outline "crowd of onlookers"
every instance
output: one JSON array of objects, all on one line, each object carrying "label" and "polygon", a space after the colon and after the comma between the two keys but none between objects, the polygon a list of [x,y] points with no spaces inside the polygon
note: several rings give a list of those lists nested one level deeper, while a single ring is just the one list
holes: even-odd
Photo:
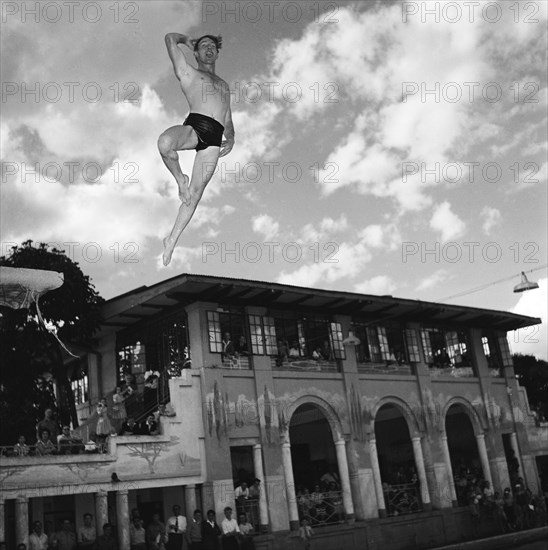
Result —
[{"label": "crowd of onlookers", "polygon": [[344,509],[339,478],[337,472],[331,471],[323,474],[318,481],[309,487],[304,485],[298,485],[296,494],[298,510],[300,519],[306,519],[309,525],[316,525],[328,523],[335,523],[344,520]]},{"label": "crowd of onlookers", "polygon": [[[194,510],[192,518],[189,522],[181,512],[181,507],[177,504],[172,507],[172,514],[164,523],[159,512],[153,513],[150,521],[145,522],[141,516],[138,508],[134,508],[129,519],[129,537],[131,550],[217,550],[255,550],[253,536],[257,532],[245,513],[238,514],[238,520],[232,518],[233,511],[229,506],[224,509],[224,518],[219,525],[216,520],[216,514],[212,509],[207,512],[206,518],[202,518],[202,512],[198,509]],[[71,520],[67,518],[60,523],[58,530],[54,530],[51,522],[46,522],[45,527],[39,519],[33,522],[31,531],[26,540],[17,546],[17,550],[120,550],[116,526],[106,522],[99,533],[96,527],[92,513],[84,513],[83,518],[83,525],[76,530]],[[7,550],[6,543],[0,542],[0,550]]]},{"label": "crowd of onlookers", "polygon": [[[480,529],[482,519],[493,518],[499,529],[503,533],[546,525],[548,520],[546,510],[546,498],[543,494],[535,495],[525,484],[523,479],[516,474],[516,470],[511,467],[511,486],[504,488],[502,494],[492,488],[490,482],[484,479],[481,474],[479,468],[466,467],[462,464],[456,469],[454,479],[458,502],[460,506],[468,505],[471,514],[474,528],[476,532]],[[510,461],[512,467],[512,460],[516,460],[511,452]]]},{"label": "crowd of onlookers", "polygon": [[[4,448],[3,453],[14,456],[40,456],[106,452],[108,438],[114,435],[158,435],[160,431],[159,416],[176,416],[170,403],[157,405],[157,401],[150,401],[147,405],[157,406],[156,410],[147,415],[142,422],[136,422],[137,414],[144,409],[140,404],[134,415],[129,415],[125,403],[133,392],[129,383],[125,386],[117,386],[112,396],[112,403],[109,408],[107,398],[100,399],[96,407],[95,413],[90,420],[91,424],[90,435],[85,442],[79,434],[79,430],[73,430],[67,425],[60,426],[53,409],[49,408],[45,410],[43,419],[36,424],[36,441],[33,445],[29,445],[25,436],[20,435],[16,444],[10,449]],[[152,380],[151,385],[158,382]]]},{"label": "crowd of onlookers", "polygon": [[525,485],[522,478],[519,478],[512,488],[506,487],[502,493],[493,490],[488,481],[483,481],[474,485],[468,492],[468,503],[472,517],[474,530],[478,532],[482,517],[490,516],[495,519],[500,531],[504,533],[543,526],[547,524],[546,502],[543,495],[535,495]]}]

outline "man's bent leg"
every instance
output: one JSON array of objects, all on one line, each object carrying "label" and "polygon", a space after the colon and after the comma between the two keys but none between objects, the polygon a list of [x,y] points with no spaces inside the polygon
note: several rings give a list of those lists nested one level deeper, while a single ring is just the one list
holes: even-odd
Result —
[{"label": "man's bent leg", "polygon": [[170,235],[164,241],[164,245],[163,262],[166,266],[170,263],[174,248],[181,234],[190,221],[194,213],[206,187],[214,173],[219,156],[220,148],[211,146],[206,149],[198,152],[194,163],[191,181],[189,186],[190,196],[190,205],[181,204],[173,229]]},{"label": "man's bent leg", "polygon": [[167,168],[175,178],[179,189],[179,196],[182,202],[186,204],[190,204],[189,179],[182,171],[179,162],[178,150],[183,150],[194,149],[198,143],[197,135],[190,126],[177,125],[170,128],[161,134],[158,140],[158,149]]}]

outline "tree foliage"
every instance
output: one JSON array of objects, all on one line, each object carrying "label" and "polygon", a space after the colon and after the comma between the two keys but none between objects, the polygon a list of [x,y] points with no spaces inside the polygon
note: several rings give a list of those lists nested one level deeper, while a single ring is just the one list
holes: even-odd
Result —
[{"label": "tree foliage", "polygon": [[[21,433],[33,441],[36,422],[41,418],[46,408],[58,409],[60,422],[77,424],[70,384],[65,360],[68,356],[52,333],[45,329],[39,321],[34,303],[29,310],[16,310],[6,307],[1,308],[0,329],[0,414],[3,420],[0,425],[0,444],[13,444]],[[9,255],[0,257],[0,265],[56,271],[64,274],[64,282],[62,286],[45,294],[39,301],[39,306],[45,321],[65,344],[69,350],[77,343],[78,348],[91,345],[94,334],[100,323],[100,306],[104,301],[95,290],[88,276],[84,275],[79,266],[62,252],[43,243],[37,246],[27,240],[20,246],[13,247]],[[57,384],[57,397],[53,386]]]},{"label": "tree foliage", "polygon": [[526,388],[530,406],[535,410],[542,413],[545,418],[548,418],[548,362],[538,359],[532,355],[513,354],[514,364],[514,370],[520,385]]}]

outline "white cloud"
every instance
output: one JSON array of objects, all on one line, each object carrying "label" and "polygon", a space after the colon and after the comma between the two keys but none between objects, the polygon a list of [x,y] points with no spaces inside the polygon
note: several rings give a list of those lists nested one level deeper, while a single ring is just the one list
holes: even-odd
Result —
[{"label": "white cloud", "polygon": [[430,227],[434,230],[440,233],[442,242],[446,242],[452,239],[458,238],[464,234],[466,227],[465,223],[451,210],[451,204],[447,201],[444,202],[434,208],[434,212],[430,221]]},{"label": "white cloud", "polygon": [[444,269],[439,269],[427,277],[421,280],[421,281],[415,290],[419,292],[425,290],[432,288],[438,285],[446,280],[448,276],[448,272]]},{"label": "white cloud", "polygon": [[527,291],[521,294],[517,303],[511,311],[517,314],[540,318],[543,324],[518,330],[513,335],[509,334],[511,348],[514,353],[531,354],[548,361],[548,330],[547,326],[548,316],[547,310],[548,306],[548,278],[542,278],[537,281],[539,285],[539,289]]},{"label": "white cloud", "polygon": [[253,229],[257,233],[261,234],[266,241],[270,241],[278,236],[279,230],[279,223],[275,221],[272,217],[266,214],[261,214],[263,215],[256,216],[252,219]]},{"label": "white cloud", "polygon": [[287,284],[305,286],[319,286],[326,285],[331,286],[336,282],[346,278],[355,278],[361,273],[366,264],[370,262],[372,258],[372,254],[368,251],[364,242],[360,241],[351,243],[344,242],[339,244],[336,253],[327,258],[322,255],[318,258],[320,261],[307,264],[292,272],[282,271],[276,280],[283,284]]},{"label": "white cloud", "polygon": [[484,221],[482,227],[483,230],[486,235],[490,235],[493,228],[500,224],[502,218],[500,210],[487,206],[481,210],[480,216]]}]

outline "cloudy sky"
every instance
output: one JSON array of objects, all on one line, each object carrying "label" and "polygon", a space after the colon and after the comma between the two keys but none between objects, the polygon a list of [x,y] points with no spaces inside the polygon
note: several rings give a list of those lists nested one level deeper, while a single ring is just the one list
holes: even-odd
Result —
[{"label": "cloudy sky", "polygon": [[[106,298],[186,272],[228,276],[508,310],[543,318],[546,324],[547,169],[546,2],[484,2],[476,3],[378,2],[254,2],[172,1],[51,3],[36,13],[34,1],[2,3],[2,185],[1,228],[2,254],[24,240],[58,243],[82,268]],[[177,187],[158,156],[156,142],[161,131],[184,120],[189,109],[173,74],[163,41],[166,32],[180,32],[195,37],[208,33],[224,35],[216,72],[230,84],[237,146],[221,162],[167,269],[161,264],[162,238],[168,234],[178,209]],[[547,357],[545,325],[511,336],[513,350]],[[521,295],[511,293],[523,270],[541,289]],[[181,153],[182,170],[189,173],[194,153]],[[481,286],[480,291],[454,297]]]}]

